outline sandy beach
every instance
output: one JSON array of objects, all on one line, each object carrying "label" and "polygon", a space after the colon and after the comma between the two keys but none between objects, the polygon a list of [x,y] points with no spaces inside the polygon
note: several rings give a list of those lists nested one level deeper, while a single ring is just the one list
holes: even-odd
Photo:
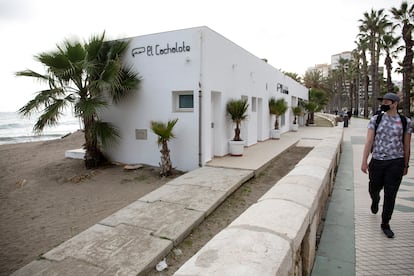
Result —
[{"label": "sandy beach", "polygon": [[65,151],[69,149],[81,148],[84,140],[83,133],[78,131],[62,139],[48,141],[5,145],[0,145],[0,263],[0,275],[7,275],[25,265],[56,246],[153,190],[158,188],[178,175],[178,173],[168,178],[159,178],[159,168],[145,166],[141,169],[130,171],[123,170],[123,166],[110,166],[94,170],[85,170],[83,160],[68,159],[64,157]]}]

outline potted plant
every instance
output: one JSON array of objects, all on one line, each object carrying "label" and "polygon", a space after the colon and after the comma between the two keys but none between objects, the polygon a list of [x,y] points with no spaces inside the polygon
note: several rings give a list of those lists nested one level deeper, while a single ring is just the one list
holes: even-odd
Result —
[{"label": "potted plant", "polygon": [[292,131],[296,131],[298,130],[298,126],[297,117],[298,116],[302,115],[302,108],[299,106],[295,106],[297,107],[293,107],[292,110],[294,117],[293,125],[292,130]]},{"label": "potted plant", "polygon": [[234,138],[229,142],[229,150],[230,154],[235,156],[239,156],[243,155],[244,143],[240,136],[240,126],[241,122],[247,118],[247,112],[248,106],[247,100],[243,99],[232,99],[227,102],[226,109],[227,113],[230,115],[231,119],[236,125]]},{"label": "potted plant", "polygon": [[273,139],[280,139],[280,135],[279,124],[278,120],[280,115],[283,115],[286,111],[288,107],[286,101],[282,98],[277,100],[273,97],[269,99],[269,111],[271,115],[275,115],[275,120],[274,129],[271,129],[270,133],[270,137]]}]

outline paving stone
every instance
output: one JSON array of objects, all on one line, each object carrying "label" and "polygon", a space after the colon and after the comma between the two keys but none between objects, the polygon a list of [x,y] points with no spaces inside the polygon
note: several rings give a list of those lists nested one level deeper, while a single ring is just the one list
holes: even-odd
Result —
[{"label": "paving stone", "polygon": [[200,211],[187,209],[182,206],[184,205],[159,201],[149,203],[141,201],[136,201],[110,216],[101,221],[101,224],[115,227],[121,224],[131,225],[147,229],[152,231],[152,235],[165,238],[172,240],[176,244],[189,234],[192,229],[203,221],[205,213]]},{"label": "paving stone", "polygon": [[46,259],[61,262],[58,269],[62,269],[66,265],[62,261],[68,258],[72,258],[77,259],[101,268],[105,271],[109,271],[116,272],[117,275],[126,275],[132,272],[136,274],[155,265],[155,261],[159,259],[172,249],[172,241],[151,236],[151,231],[127,225],[121,225],[114,227],[110,227],[97,224],[43,255]]},{"label": "paving stone", "polygon": [[251,229],[236,227],[224,229],[211,240],[173,275],[179,276],[190,275],[203,275],[207,276],[214,275],[236,275],[240,276],[263,275],[288,275],[288,268],[292,266],[292,254],[289,244],[286,240],[266,229],[252,228]]}]

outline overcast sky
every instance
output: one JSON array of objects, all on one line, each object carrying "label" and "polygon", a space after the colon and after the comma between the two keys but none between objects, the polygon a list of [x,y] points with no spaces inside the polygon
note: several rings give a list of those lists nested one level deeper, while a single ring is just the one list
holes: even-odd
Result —
[{"label": "overcast sky", "polygon": [[0,35],[1,39],[0,50],[0,74],[1,88],[0,111],[15,111],[34,97],[34,92],[39,91],[39,85],[28,79],[14,77],[14,72],[29,69],[43,72],[43,68],[33,60],[33,56],[41,52],[55,49],[55,45],[67,38],[77,38],[85,41],[93,34],[100,34],[105,30],[109,39],[138,36],[148,34],[200,26],[207,26],[260,58],[266,58],[271,65],[284,71],[293,72],[303,75],[308,67],[323,63],[330,63],[331,55],[355,49],[354,43],[358,30],[358,20],[363,18],[364,12],[383,8],[388,11],[392,7],[400,7],[402,0],[256,0],[252,1],[238,0],[121,0],[112,1],[100,0],[72,0],[68,1],[50,0],[0,0]]}]

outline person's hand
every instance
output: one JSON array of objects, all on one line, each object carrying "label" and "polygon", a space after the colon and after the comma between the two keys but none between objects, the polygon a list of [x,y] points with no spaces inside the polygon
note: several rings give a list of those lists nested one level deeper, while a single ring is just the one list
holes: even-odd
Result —
[{"label": "person's hand", "polygon": [[361,166],[361,170],[363,173],[367,173],[368,171],[368,166],[367,162],[362,162]]},{"label": "person's hand", "polygon": [[408,172],[408,167],[406,167],[405,166],[403,175],[405,176]]}]

